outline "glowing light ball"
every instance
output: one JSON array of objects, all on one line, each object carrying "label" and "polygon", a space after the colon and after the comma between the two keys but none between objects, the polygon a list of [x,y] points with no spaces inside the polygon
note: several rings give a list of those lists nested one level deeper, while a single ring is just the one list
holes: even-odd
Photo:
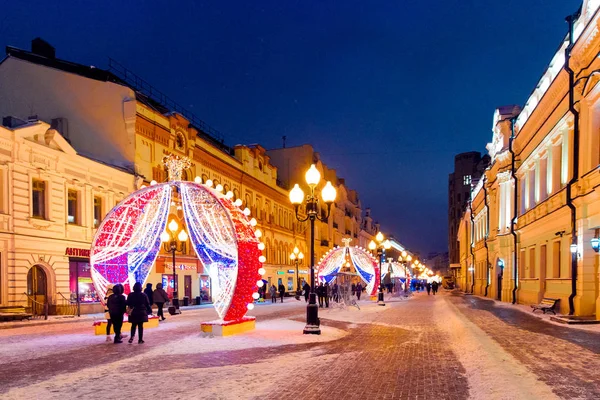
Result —
[{"label": "glowing light ball", "polygon": [[173,191],[178,190],[185,223],[193,249],[212,279],[214,308],[223,321],[234,321],[242,318],[248,309],[247,305],[252,302],[260,277],[258,271],[261,267],[259,242],[247,216],[224,195],[209,187],[193,182],[181,181],[179,175],[168,165],[170,178],[174,176],[180,179],[158,184],[135,191],[110,211],[98,229],[92,244],[90,262],[93,283],[101,298],[105,296],[108,284],[123,284],[128,294],[136,281],[144,284],[160,251],[162,233],[166,230]]}]

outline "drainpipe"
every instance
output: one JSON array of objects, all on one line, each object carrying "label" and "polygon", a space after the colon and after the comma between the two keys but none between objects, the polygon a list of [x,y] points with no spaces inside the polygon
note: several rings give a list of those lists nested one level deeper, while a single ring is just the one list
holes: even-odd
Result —
[{"label": "drainpipe", "polygon": [[516,117],[510,118],[511,126],[511,135],[509,141],[509,151],[511,154],[511,174],[514,184],[513,207],[513,217],[511,221],[511,234],[513,238],[514,255],[513,260],[513,269],[514,287],[512,293],[512,305],[517,303],[516,294],[518,287],[518,261],[517,234],[515,229],[517,221],[518,207],[518,182],[515,165],[516,163],[513,145],[515,137],[515,125]]},{"label": "drainpipe", "polygon": [[490,216],[489,205],[487,197],[486,178],[485,172],[483,175],[484,182],[483,180],[484,199],[486,210],[486,233],[484,239],[484,246],[486,250],[486,283],[484,296],[487,297],[490,284],[490,272],[489,253],[488,240],[489,236],[490,220]]},{"label": "drainpipe", "polygon": [[[472,272],[471,270],[472,277],[471,294],[474,294],[475,278],[475,258],[473,250],[474,246],[474,218],[472,204],[472,190],[470,192],[470,197],[471,197],[469,205],[470,209],[471,229],[471,237],[470,250],[472,261]],[[471,184],[471,189],[472,189],[472,185]]]},{"label": "drainpipe", "polygon": [[[573,203],[572,192],[572,188],[578,178],[579,170],[579,112],[575,109],[574,86],[575,73],[570,66],[570,60],[572,48],[574,44],[573,38],[574,24],[577,15],[571,15],[566,18],[569,28],[569,44],[565,51],[565,62],[564,67],[569,76],[569,110],[573,116],[573,174],[567,185],[566,191],[567,201],[567,205],[571,211],[571,243],[577,245],[576,214],[576,208]],[[571,293],[569,297],[569,315],[573,315],[575,311],[574,300],[577,293],[577,251],[571,254]]]}]

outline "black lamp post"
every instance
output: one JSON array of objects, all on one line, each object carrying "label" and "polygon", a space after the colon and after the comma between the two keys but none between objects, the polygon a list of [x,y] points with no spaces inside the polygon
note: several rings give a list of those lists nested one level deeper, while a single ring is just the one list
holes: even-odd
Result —
[{"label": "black lamp post", "polygon": [[327,213],[324,217],[320,215],[319,201],[315,194],[315,189],[320,180],[321,176],[313,163],[305,175],[306,181],[310,188],[310,193],[306,198],[306,217],[301,218],[299,214],[299,207],[305,200],[304,193],[296,183],[289,195],[291,203],[295,206],[295,216],[299,222],[304,222],[310,219],[310,275],[311,285],[309,300],[307,307],[307,319],[303,334],[321,334],[320,323],[318,316],[318,306],[316,301],[314,267],[315,254],[314,243],[314,231],[315,219],[326,223],[330,214],[331,205],[335,199],[336,195],[336,191],[329,180],[321,191],[321,195],[323,200],[327,206]]},{"label": "black lamp post", "polygon": [[407,293],[408,291],[408,286],[410,282],[409,277],[408,269],[408,265],[412,260],[412,256],[405,251],[402,251],[401,255],[399,257],[399,262],[401,262],[404,268],[405,272],[405,279],[404,292]]},{"label": "black lamp post", "polygon": [[304,254],[297,248],[299,247],[295,247],[290,255],[290,259],[295,262],[296,273],[297,293],[300,293],[301,291],[299,276],[299,265],[302,261],[304,257]]},{"label": "black lamp post", "polygon": [[[369,248],[371,251],[375,251],[379,259],[379,270],[381,275],[382,262],[384,255],[384,250],[391,249],[391,244],[389,240],[386,240],[381,232],[378,232],[375,238],[377,240],[377,244],[373,239],[369,244]],[[380,282],[378,295],[378,299],[377,304],[381,306],[385,306],[384,298],[383,287],[382,283]]]},{"label": "black lamp post", "polygon": [[177,314],[181,313],[179,309],[178,289],[178,285],[176,271],[176,252],[185,253],[188,236],[184,229],[182,229],[176,238],[175,234],[179,228],[178,224],[175,220],[171,220],[168,225],[168,231],[165,230],[161,235],[161,239],[163,243],[164,250],[172,254],[173,280],[173,301],[174,313]]}]

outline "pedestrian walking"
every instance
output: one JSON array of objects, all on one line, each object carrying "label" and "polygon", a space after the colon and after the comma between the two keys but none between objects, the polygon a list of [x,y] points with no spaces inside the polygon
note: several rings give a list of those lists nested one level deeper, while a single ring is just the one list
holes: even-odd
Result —
[{"label": "pedestrian walking", "polygon": [[331,293],[331,289],[330,285],[326,282],[324,286],[325,300],[325,307],[328,308],[329,306],[330,299]]},{"label": "pedestrian walking", "polygon": [[105,310],[105,317],[107,321],[106,334],[106,342],[109,342],[113,340],[111,336],[111,332],[112,322],[109,311],[108,306],[108,299],[113,293],[113,289],[114,285],[112,284],[108,284],[107,286],[107,290],[106,294],[104,298]]},{"label": "pedestrian walking", "polygon": [[356,290],[357,301],[358,299],[359,301],[362,293],[362,284],[359,282],[356,286],[355,290]]},{"label": "pedestrian walking", "polygon": [[283,299],[285,294],[285,288],[283,284],[281,282],[278,287],[279,294],[281,302],[282,303],[283,303]]},{"label": "pedestrian walking", "polygon": [[269,289],[271,300],[272,303],[276,303],[277,295],[277,290],[275,286],[276,285],[271,285],[270,289]]},{"label": "pedestrian walking", "polygon": [[434,281],[432,284],[432,290],[434,295],[436,295],[437,291],[438,291],[439,285],[437,281]]},{"label": "pedestrian walking", "polygon": [[[149,299],[150,309],[151,310],[152,310],[153,300],[153,292],[152,285],[151,283],[147,283],[144,292],[148,298]],[[150,312],[150,316],[151,315],[154,313]]]},{"label": "pedestrian walking", "polygon": [[337,304],[339,301],[339,287],[337,283],[337,282],[333,285],[332,289],[332,293],[333,301],[335,301]]},{"label": "pedestrian walking", "polygon": [[427,294],[430,295],[431,289],[431,283],[427,282],[429,283],[426,283],[426,286]]},{"label": "pedestrian walking", "polygon": [[306,304],[308,302],[311,288],[309,284],[305,282],[304,286],[303,287],[304,296]]},{"label": "pedestrian walking", "polygon": [[352,295],[353,297],[356,293],[356,284],[354,283],[352,283],[351,287]]},{"label": "pedestrian walking", "polygon": [[150,312],[150,304],[148,298],[145,293],[142,292],[142,283],[136,282],[133,287],[133,292],[128,295],[127,304],[130,310],[129,315],[129,321],[131,324],[131,336],[129,340],[130,345],[133,341],[137,327],[138,333],[138,344],[144,344],[143,335],[143,324],[148,321],[148,315]]},{"label": "pedestrian walking", "polygon": [[318,303],[320,308],[323,308],[324,298],[325,294],[324,291],[324,287],[323,282],[320,282],[320,283],[316,290],[318,298]]},{"label": "pedestrian walking", "polygon": [[164,304],[168,302],[169,300],[167,292],[163,288],[162,283],[158,283],[152,295],[152,300],[157,306],[158,310],[157,314],[161,321],[165,320],[163,309]]},{"label": "pedestrian walking", "polygon": [[122,343],[122,338],[121,331],[123,323],[124,315],[126,311],[126,305],[127,303],[125,297],[123,295],[124,287],[120,284],[116,284],[112,290],[112,294],[108,297],[107,302],[107,306],[114,329],[115,335],[114,340],[114,344]]}]

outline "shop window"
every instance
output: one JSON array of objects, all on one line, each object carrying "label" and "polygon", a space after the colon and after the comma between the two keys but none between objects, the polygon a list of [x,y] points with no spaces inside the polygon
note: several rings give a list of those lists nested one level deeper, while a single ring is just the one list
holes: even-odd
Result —
[{"label": "shop window", "polygon": [[95,196],[94,199],[94,204],[93,208],[94,212],[94,228],[98,228],[100,224],[101,220],[102,204],[102,199],[99,197]]},{"label": "shop window", "polygon": [[34,179],[32,182],[32,216],[36,218],[46,219],[46,182],[40,180]]},{"label": "shop window", "polygon": [[288,277],[287,284],[287,289],[288,291],[292,291],[294,290],[293,286],[293,282],[294,278],[292,277]]},{"label": "shop window", "polygon": [[71,297],[72,302],[77,300],[77,295],[79,295],[79,302],[84,303],[99,302],[100,300],[92,282],[91,273],[91,267],[88,260],[71,260],[69,263],[69,278]]}]

